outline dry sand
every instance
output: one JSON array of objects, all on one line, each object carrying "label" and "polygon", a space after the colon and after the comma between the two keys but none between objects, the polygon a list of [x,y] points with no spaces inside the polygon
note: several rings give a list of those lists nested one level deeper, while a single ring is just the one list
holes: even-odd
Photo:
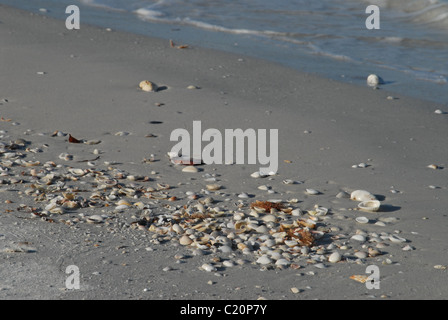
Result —
[{"label": "dry sand", "polygon": [[[357,87],[302,73],[256,59],[198,48],[178,49],[170,47],[169,41],[84,26],[78,31],[67,31],[64,22],[0,6],[1,71],[0,115],[4,121],[0,122],[1,142],[6,143],[20,138],[29,141],[27,148],[40,148],[42,152],[17,151],[26,155],[24,161],[52,161],[62,166],[56,170],[67,172],[67,167],[102,170],[112,167],[133,175],[150,177],[150,182],[134,182],[147,188],[163,182],[174,187],[167,192],[179,199],[171,203],[163,201],[151,206],[156,213],[162,213],[166,204],[182,206],[189,202],[185,191],[201,192],[205,187],[204,174],[215,174],[224,195],[214,195],[223,211],[235,210],[240,192],[247,192],[253,198],[243,200],[246,205],[256,200],[280,199],[284,201],[295,198],[300,201],[292,206],[310,211],[316,204],[329,208],[330,212],[321,223],[323,228],[338,227],[340,231],[327,233],[321,246],[346,243],[348,250],[337,250],[346,257],[336,265],[324,261],[325,268],[318,268],[303,257],[296,259],[300,269],[264,268],[254,263],[256,257],[235,251],[232,255],[221,253],[193,256],[190,249],[178,245],[177,241],[153,242],[153,233],[131,228],[141,213],[136,208],[117,214],[112,207],[82,208],[60,215],[54,214],[44,219],[34,218],[25,210],[17,210],[21,204],[42,210],[49,201],[39,202],[23,192],[32,185],[31,169],[43,169],[42,165],[30,168],[14,165],[7,176],[0,177],[4,182],[0,187],[0,299],[259,299],[445,299],[448,295],[447,270],[433,268],[448,265],[447,236],[448,225],[447,174],[447,151],[448,115],[433,112],[446,107],[365,87]],[[168,140],[173,129],[185,128],[191,132],[193,120],[201,120],[203,129],[279,129],[279,169],[276,176],[260,179],[249,177],[260,165],[204,165],[199,173],[185,173],[168,161],[166,154],[175,143]],[[370,234],[395,234],[409,241],[398,244],[385,240],[381,255],[356,262],[354,250],[367,250],[349,238],[358,229]],[[335,197],[341,190],[349,192],[363,188],[378,196],[383,205],[379,213],[363,213],[355,210],[357,202]],[[377,265],[380,271],[380,289],[367,289],[365,285],[350,279],[351,275],[366,275],[367,265]],[[247,259],[247,264],[220,268],[215,272],[206,272],[198,268],[215,257],[234,260]],[[79,266],[81,289],[65,289],[66,269],[69,265]],[[105,214],[113,218],[100,225],[83,223],[80,215]],[[68,136],[50,136],[57,130],[85,140],[102,140],[98,145],[68,143]],[[165,89],[155,93],[142,92],[137,85],[144,79],[153,81]],[[91,180],[66,183],[87,189],[77,195],[87,198],[94,191]],[[372,222],[362,226],[353,220],[360,215],[368,217]],[[102,150],[93,167],[82,161],[95,159],[94,149]],[[266,183],[277,193],[271,194],[256,188]],[[321,191],[320,196],[305,195],[306,187]],[[397,218],[381,227],[373,223],[385,218]],[[73,154],[74,160],[66,161],[58,157],[62,153]],[[284,185],[283,179],[298,180],[303,184]],[[351,168],[358,163],[368,163],[367,168]],[[62,221],[81,219],[70,227]],[[156,161],[142,164],[152,153]],[[187,255],[177,264],[175,254]],[[332,240],[338,234],[346,235],[346,239]],[[118,131],[129,132],[126,136],[114,135]],[[150,203],[151,199],[128,200]],[[197,90],[186,89],[190,85],[198,86]],[[436,163],[440,169],[427,168]],[[401,250],[408,245],[414,250]]]}]

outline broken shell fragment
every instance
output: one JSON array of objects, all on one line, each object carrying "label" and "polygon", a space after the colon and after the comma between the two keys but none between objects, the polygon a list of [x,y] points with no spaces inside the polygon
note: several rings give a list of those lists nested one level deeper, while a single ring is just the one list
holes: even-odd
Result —
[{"label": "broken shell fragment", "polygon": [[378,211],[381,205],[380,201],[376,200],[372,200],[368,201],[364,201],[358,204],[359,211],[360,210],[374,212]]}]

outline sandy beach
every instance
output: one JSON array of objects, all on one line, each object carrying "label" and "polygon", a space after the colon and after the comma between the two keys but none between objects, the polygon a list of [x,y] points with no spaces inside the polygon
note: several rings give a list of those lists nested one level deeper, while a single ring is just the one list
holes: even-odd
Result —
[{"label": "sandy beach", "polygon": [[[336,82],[256,59],[190,46],[180,49],[168,41],[82,25],[80,30],[67,30],[64,22],[0,5],[0,81],[0,299],[34,299],[269,300],[348,299],[445,299],[448,295],[447,197],[448,179],[448,107],[389,93],[386,85],[375,89]],[[195,173],[181,171],[185,166],[172,164],[167,155],[176,142],[170,141],[171,131],[180,128],[193,132],[193,121],[201,121],[203,131],[211,127],[224,133],[225,129],[278,129],[278,170],[275,175],[253,179],[261,164],[202,164]],[[303,245],[288,250],[282,242],[273,245],[268,254],[263,242],[282,228],[313,218],[314,244],[305,250]],[[378,212],[357,211],[359,202],[348,198],[354,190],[368,190],[382,203]],[[355,275],[367,276],[366,267],[373,265],[379,269],[380,288],[367,289],[366,284],[350,279]],[[251,206],[255,201],[281,202],[284,210],[255,213]],[[73,265],[79,268],[80,289],[68,289],[66,268]],[[203,222],[205,231],[189,234],[196,239],[191,246],[178,243],[184,232]],[[143,92],[138,86],[142,80],[150,80],[159,86],[158,92]],[[274,251],[280,254],[286,265],[275,264]],[[316,215],[315,206],[329,209],[325,215]],[[341,255],[336,263],[328,261],[335,251]],[[250,223],[268,228],[264,231],[251,229]],[[245,230],[234,229],[238,221],[245,222]],[[207,191],[210,184],[219,184],[220,190]],[[270,259],[266,265],[259,262],[263,254]],[[262,218],[272,215],[276,222],[268,223]],[[183,225],[181,233],[172,229],[174,224]],[[358,217],[367,217],[368,223],[356,222]],[[319,194],[307,194],[306,189],[318,190]],[[301,215],[290,212],[300,208]],[[221,243],[216,236],[228,239]]]}]

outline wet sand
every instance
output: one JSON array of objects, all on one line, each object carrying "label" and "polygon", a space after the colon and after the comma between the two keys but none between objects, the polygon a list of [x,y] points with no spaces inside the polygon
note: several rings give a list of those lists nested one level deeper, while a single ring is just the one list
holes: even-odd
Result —
[{"label": "wet sand", "polygon": [[[250,299],[443,299],[448,295],[447,267],[447,151],[448,115],[433,112],[447,107],[388,93],[386,85],[377,90],[367,87],[357,87],[302,73],[260,60],[194,47],[174,49],[168,41],[84,26],[78,31],[67,31],[64,22],[1,6],[0,16],[1,60],[0,122],[1,142],[11,149],[11,142],[24,138],[27,145],[2,152],[0,196],[0,299]],[[136,227],[148,209],[153,216],[172,213],[168,206],[192,206],[211,195],[216,201],[210,208],[219,207],[225,223],[232,221],[234,212],[242,212],[250,218],[250,204],[255,201],[280,200],[288,207],[302,209],[306,218],[316,205],[328,208],[330,213],[318,220],[318,226],[325,234],[307,254],[290,258],[291,266],[281,269],[272,264],[264,266],[256,263],[260,247],[245,255],[234,245],[232,253],[222,253],[217,246],[203,255],[194,255],[191,248],[180,245],[176,234],[162,235]],[[261,165],[201,165],[199,173],[187,173],[169,161],[167,154],[176,143],[169,140],[172,130],[183,127],[192,133],[193,121],[199,121],[204,129],[279,129],[278,170],[276,175],[257,179],[250,177]],[[74,193],[77,201],[88,200],[98,185],[95,172],[138,176],[143,180],[118,179],[120,186],[143,190],[169,184],[171,189],[162,190],[176,201],[150,199],[142,191],[131,197],[120,194],[113,200],[102,199],[98,207],[81,207],[58,214],[42,214],[52,197],[66,193]],[[69,168],[88,170],[83,177],[68,177],[53,194],[39,201],[39,193],[27,192],[41,177],[30,172],[45,173],[46,165],[57,174],[70,174]],[[359,202],[335,196],[342,191],[349,193],[357,189],[369,190],[382,202],[381,210],[374,213],[355,210]],[[380,272],[380,289],[367,289],[365,285],[349,278],[353,275],[365,275],[368,265],[377,265]],[[65,286],[68,265],[78,265],[80,273],[80,290],[68,290]],[[376,247],[378,238],[383,245],[380,255],[359,260],[354,253]],[[119,199],[132,203],[143,202],[144,210],[135,206],[118,213],[113,210]],[[151,80],[162,88],[157,92],[142,92],[137,85],[143,80]],[[109,217],[99,224],[87,224],[85,216],[104,215]],[[207,194],[203,191],[213,178],[223,189]],[[342,262],[330,263],[326,259],[334,250],[342,254]],[[99,140],[100,144],[70,143],[68,133],[79,140]],[[363,244],[350,238],[358,231],[363,231],[367,238]],[[217,271],[209,272],[199,269],[205,263],[214,265]],[[400,244],[388,240],[391,234],[408,240]],[[359,224],[354,219],[360,216],[369,217],[369,224]],[[8,168],[7,152],[18,154]],[[307,188],[319,190],[318,196],[305,194]],[[38,166],[28,167],[22,161],[40,162]],[[235,262],[235,266],[227,267],[222,263],[227,260]],[[274,194],[257,188],[266,184]],[[188,191],[195,193],[199,199],[189,199]],[[283,184],[286,179],[298,181],[294,184]],[[65,161],[64,153],[74,156]],[[239,198],[244,191],[250,198]],[[365,162],[366,167],[352,167]],[[438,169],[428,168],[433,163]]]}]

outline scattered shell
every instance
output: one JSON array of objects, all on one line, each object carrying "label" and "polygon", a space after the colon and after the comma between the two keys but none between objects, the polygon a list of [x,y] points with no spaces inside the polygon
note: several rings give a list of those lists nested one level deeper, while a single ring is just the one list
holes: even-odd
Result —
[{"label": "scattered shell", "polygon": [[350,198],[350,194],[347,193],[343,191],[339,192],[336,196],[338,198]]},{"label": "scattered shell", "polygon": [[435,170],[441,168],[439,166],[434,164],[431,164],[427,166],[428,168],[433,169]]},{"label": "scattered shell", "polygon": [[190,90],[199,89],[198,87],[193,85],[190,85],[186,88]]},{"label": "scattered shell", "polygon": [[376,200],[371,200],[369,201],[364,201],[358,204],[358,207],[359,209],[364,211],[375,212],[379,210],[381,205],[380,201]]},{"label": "scattered shell", "polygon": [[157,85],[154,83],[147,80],[145,80],[140,82],[139,86],[143,91],[150,92],[156,92],[158,89]]},{"label": "scattered shell", "polygon": [[182,245],[187,246],[185,245],[189,245],[194,241],[191,238],[186,235],[184,235],[179,239],[179,243]]},{"label": "scattered shell", "polygon": [[87,223],[94,224],[98,224],[103,222],[104,220],[104,218],[102,216],[98,215],[93,215],[86,218]]},{"label": "scattered shell", "polygon": [[258,258],[256,262],[260,264],[265,265],[269,264],[273,261],[266,255],[262,255],[262,256]]},{"label": "scattered shell", "polygon": [[251,174],[252,179],[253,178],[263,178],[267,176],[267,175],[264,174],[258,171]]},{"label": "scattered shell", "polygon": [[295,294],[300,293],[300,289],[296,288],[297,287],[293,287],[289,290],[291,290],[291,292]]},{"label": "scattered shell", "polygon": [[211,185],[206,185],[207,190],[212,191],[216,191],[220,189],[221,189],[221,185],[217,184],[209,184]]},{"label": "scattered shell", "polygon": [[332,263],[336,263],[340,261],[342,257],[340,253],[338,252],[334,252],[329,256],[328,261]]},{"label": "scattered shell", "polygon": [[320,191],[313,189],[306,189],[306,193],[310,195],[316,195],[320,194]]},{"label": "scattered shell", "polygon": [[351,278],[350,279],[357,281],[361,283],[365,283],[369,278],[369,276],[365,275],[353,275],[349,277]]},{"label": "scattered shell", "polygon": [[182,172],[195,173],[199,171],[199,169],[197,167],[193,166],[187,166],[183,168],[182,171]]},{"label": "scattered shell", "polygon": [[204,263],[206,264],[203,264],[200,268],[205,271],[208,272],[212,272],[218,270],[215,267],[210,264]]},{"label": "scattered shell", "polygon": [[446,270],[447,268],[447,266],[441,265],[435,265],[434,268],[440,270]]},{"label": "scattered shell", "polygon": [[375,196],[369,192],[365,190],[356,190],[352,192],[350,196],[350,199],[356,201],[364,201],[373,200],[377,200]]},{"label": "scattered shell", "polygon": [[394,243],[402,243],[407,241],[406,239],[395,235],[390,235],[389,238],[390,241]]},{"label": "scattered shell", "polygon": [[362,251],[358,251],[354,253],[355,256],[360,259],[364,259],[367,258],[368,254],[366,252]]},{"label": "scattered shell", "polygon": [[355,218],[356,222],[363,224],[367,224],[369,221],[370,220],[366,217],[362,217],[364,216]]},{"label": "scattered shell", "polygon": [[353,240],[359,241],[360,242],[364,242],[366,241],[366,237],[362,235],[358,234],[354,235],[350,238]]}]

